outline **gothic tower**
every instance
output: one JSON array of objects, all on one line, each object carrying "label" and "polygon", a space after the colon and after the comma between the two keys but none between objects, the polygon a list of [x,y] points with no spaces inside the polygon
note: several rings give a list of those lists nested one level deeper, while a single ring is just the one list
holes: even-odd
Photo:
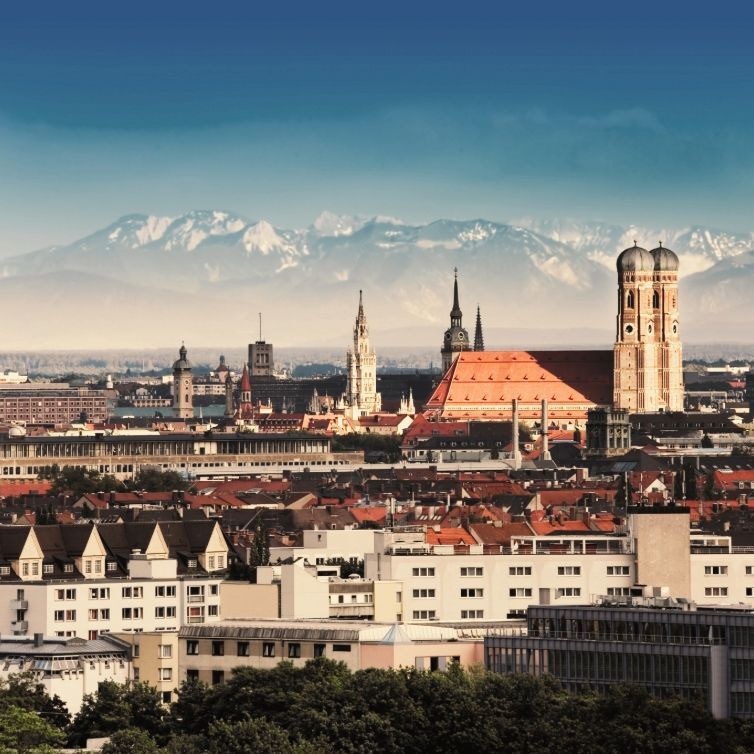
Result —
[{"label": "gothic tower", "polygon": [[466,351],[470,349],[468,333],[462,326],[462,312],[459,305],[459,301],[457,275],[457,267],[454,271],[454,298],[453,307],[450,313],[450,328],[445,331],[443,345],[441,349],[443,373],[447,372],[457,355],[462,351]]},{"label": "gothic tower", "polygon": [[360,291],[358,312],[354,328],[353,345],[353,350],[347,352],[347,370],[346,403],[354,417],[378,412],[381,408],[381,396],[376,390],[377,385],[376,368],[376,356],[371,346],[366,318],[364,312],[362,291]]},{"label": "gothic tower", "polygon": [[476,325],[475,330],[474,345],[473,350],[478,352],[480,351],[484,351],[484,344],[480,308],[478,304],[477,309]]},{"label": "gothic tower", "polygon": [[678,258],[673,252],[660,246],[650,252],[635,245],[621,253],[617,261],[619,297],[616,336],[614,351],[614,407],[634,413],[683,410],[683,391],[681,351],[678,323]]},{"label": "gothic tower", "polygon": [[173,367],[173,409],[176,416],[182,418],[193,418],[193,385],[191,364],[187,358],[187,351],[183,343],[179,351],[179,359],[174,362]]}]

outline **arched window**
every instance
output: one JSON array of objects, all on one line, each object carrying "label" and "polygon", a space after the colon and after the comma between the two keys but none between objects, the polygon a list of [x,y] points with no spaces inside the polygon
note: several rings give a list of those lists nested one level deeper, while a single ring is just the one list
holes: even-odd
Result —
[{"label": "arched window", "polygon": [[629,291],[627,295],[626,302],[626,307],[632,309],[634,308],[634,296],[632,291]]},{"label": "arched window", "polygon": [[660,299],[658,291],[654,291],[652,299],[652,305],[655,309],[659,308],[660,304]]}]

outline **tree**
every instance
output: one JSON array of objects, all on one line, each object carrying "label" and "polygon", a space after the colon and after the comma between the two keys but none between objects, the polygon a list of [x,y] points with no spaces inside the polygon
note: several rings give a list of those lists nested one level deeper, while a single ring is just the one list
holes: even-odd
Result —
[{"label": "tree", "polygon": [[208,733],[209,745],[208,754],[246,754],[251,751],[257,754],[293,754],[294,750],[287,732],[277,725],[262,718],[248,718],[242,721],[230,723],[221,721],[213,723],[210,727]]},{"label": "tree", "polygon": [[59,468],[54,466],[47,471],[43,471],[40,475],[41,478],[49,479],[52,483],[50,494],[55,495],[69,494],[78,497],[86,493],[118,491],[123,489],[123,484],[112,475],[100,475],[99,471],[70,466]]},{"label": "tree", "polygon": [[189,485],[188,481],[179,473],[175,471],[166,471],[154,466],[141,466],[134,478],[128,485],[130,489],[147,491],[148,492],[169,492],[175,490],[186,490]]},{"label": "tree", "polygon": [[163,740],[167,732],[167,723],[159,694],[154,688],[145,683],[135,683],[128,685],[123,685],[110,681],[104,681],[99,684],[96,694],[85,695],[80,711],[75,717],[69,729],[69,739],[72,745],[83,745],[87,738],[110,736],[119,731],[128,728],[140,728],[158,740]]},{"label": "tree", "polygon": [[70,723],[70,715],[64,702],[57,695],[50,697],[45,690],[42,684],[38,682],[31,673],[22,673],[20,674],[12,674],[6,679],[0,682],[0,710],[10,707],[17,707],[29,711],[33,711],[43,716],[45,720],[56,727],[63,729],[67,728]]},{"label": "tree", "polygon": [[254,530],[254,536],[250,556],[250,561],[249,565],[253,567],[269,565],[269,531],[263,518],[260,517]]},{"label": "tree", "polygon": [[102,754],[158,754],[159,750],[157,745],[152,737],[147,733],[139,728],[127,728],[113,734],[110,738],[110,741],[103,746],[101,750]]},{"label": "tree", "polygon": [[64,745],[66,735],[58,728],[49,723],[35,712],[14,706],[10,706],[0,711],[0,751],[10,751],[25,754],[43,747],[51,747]]}]

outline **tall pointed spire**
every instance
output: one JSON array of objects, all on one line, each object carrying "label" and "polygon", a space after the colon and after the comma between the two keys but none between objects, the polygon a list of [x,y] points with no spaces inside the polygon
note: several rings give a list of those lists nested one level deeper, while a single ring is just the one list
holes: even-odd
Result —
[{"label": "tall pointed spire", "polygon": [[454,268],[454,295],[453,308],[451,312],[451,317],[458,316],[458,317],[462,316],[459,303],[458,282],[458,272],[457,268]]},{"label": "tall pointed spire", "polygon": [[482,326],[480,308],[478,304],[477,308],[477,312],[475,332],[474,343],[474,351],[485,351],[484,346]]},{"label": "tall pointed spire", "polygon": [[357,317],[357,321],[361,321],[364,319],[363,298],[363,292],[360,288],[359,295],[359,304]]}]

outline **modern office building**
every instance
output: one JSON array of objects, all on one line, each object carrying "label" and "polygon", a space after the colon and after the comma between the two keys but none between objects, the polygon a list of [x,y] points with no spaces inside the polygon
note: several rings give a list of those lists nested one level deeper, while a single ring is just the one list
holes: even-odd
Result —
[{"label": "modern office building", "polygon": [[611,685],[626,683],[640,684],[659,697],[678,693],[686,698],[702,697],[715,717],[754,717],[754,613],[751,609],[701,608],[692,603],[665,598],[638,599],[609,597],[592,606],[532,606],[527,612],[526,632],[505,631],[491,632],[485,640],[485,664],[490,671],[501,673],[525,673],[555,676],[570,691],[587,687],[603,692]]}]

